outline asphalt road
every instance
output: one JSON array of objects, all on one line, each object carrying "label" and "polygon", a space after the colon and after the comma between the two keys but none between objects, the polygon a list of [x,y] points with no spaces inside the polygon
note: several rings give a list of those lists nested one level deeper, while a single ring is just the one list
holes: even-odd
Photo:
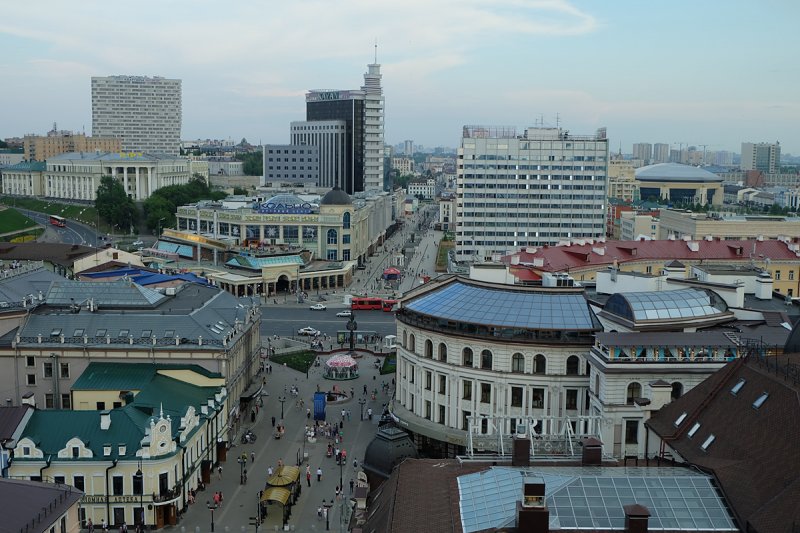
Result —
[{"label": "asphalt road", "polygon": [[[312,311],[308,308],[311,304],[306,305],[294,304],[271,304],[262,306],[262,319],[261,330],[262,338],[269,335],[290,336],[296,336],[299,329],[308,326],[312,327],[335,338],[337,331],[345,329],[348,318],[336,317],[337,312],[346,309],[341,300],[334,302],[326,302],[328,309],[324,311]],[[397,334],[394,313],[372,310],[369,311],[356,311],[355,314],[358,330],[365,331],[373,331],[382,336]]]}]

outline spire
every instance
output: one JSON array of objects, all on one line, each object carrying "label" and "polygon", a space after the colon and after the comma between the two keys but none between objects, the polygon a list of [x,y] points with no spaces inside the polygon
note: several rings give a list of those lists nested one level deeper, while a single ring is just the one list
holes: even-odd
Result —
[{"label": "spire", "polygon": [[377,50],[378,46],[377,42],[377,38],[375,39],[374,50],[374,63],[377,64]]},{"label": "spire", "polygon": [[160,411],[159,418],[162,419],[163,419],[163,401],[160,405]]}]

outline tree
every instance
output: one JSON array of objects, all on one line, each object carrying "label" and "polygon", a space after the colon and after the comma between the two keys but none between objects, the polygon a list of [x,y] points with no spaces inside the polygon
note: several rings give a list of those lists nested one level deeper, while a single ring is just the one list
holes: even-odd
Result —
[{"label": "tree", "polygon": [[259,151],[257,152],[236,154],[235,158],[244,163],[243,168],[244,174],[250,176],[263,176],[263,153]]},{"label": "tree", "polygon": [[138,221],[138,212],[134,203],[127,195],[122,184],[117,180],[110,176],[103,176],[96,192],[95,206],[100,216],[110,224],[125,232],[132,228]]},{"label": "tree", "polygon": [[175,185],[157,189],[144,203],[144,210],[146,223],[149,229],[154,232],[159,228],[159,220],[164,219],[160,224],[161,228],[174,226],[176,222],[175,215],[178,206],[190,204],[202,200],[211,200],[216,201],[228,196],[222,191],[211,191],[203,176],[195,176],[186,185]]},{"label": "tree", "polygon": [[0,141],[0,148],[8,148],[8,144],[5,141],[1,140]]},{"label": "tree", "polygon": [[233,189],[233,194],[236,195],[242,195],[246,196],[248,193],[247,189],[246,189],[242,187],[235,186]]}]

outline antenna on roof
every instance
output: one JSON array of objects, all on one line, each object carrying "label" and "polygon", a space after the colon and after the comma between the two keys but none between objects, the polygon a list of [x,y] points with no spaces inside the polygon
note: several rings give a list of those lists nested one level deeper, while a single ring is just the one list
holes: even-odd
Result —
[{"label": "antenna on roof", "polygon": [[374,50],[374,64],[377,64],[377,49],[378,45],[377,42],[377,38],[375,39]]}]

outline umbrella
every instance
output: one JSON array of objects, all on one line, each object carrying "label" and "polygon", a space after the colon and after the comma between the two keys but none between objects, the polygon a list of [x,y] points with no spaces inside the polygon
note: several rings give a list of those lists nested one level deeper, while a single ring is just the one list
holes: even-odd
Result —
[{"label": "umbrella", "polygon": [[285,466],[280,467],[275,471],[274,475],[269,477],[267,480],[268,485],[275,487],[280,487],[289,485],[299,479],[300,469],[295,466]]}]

